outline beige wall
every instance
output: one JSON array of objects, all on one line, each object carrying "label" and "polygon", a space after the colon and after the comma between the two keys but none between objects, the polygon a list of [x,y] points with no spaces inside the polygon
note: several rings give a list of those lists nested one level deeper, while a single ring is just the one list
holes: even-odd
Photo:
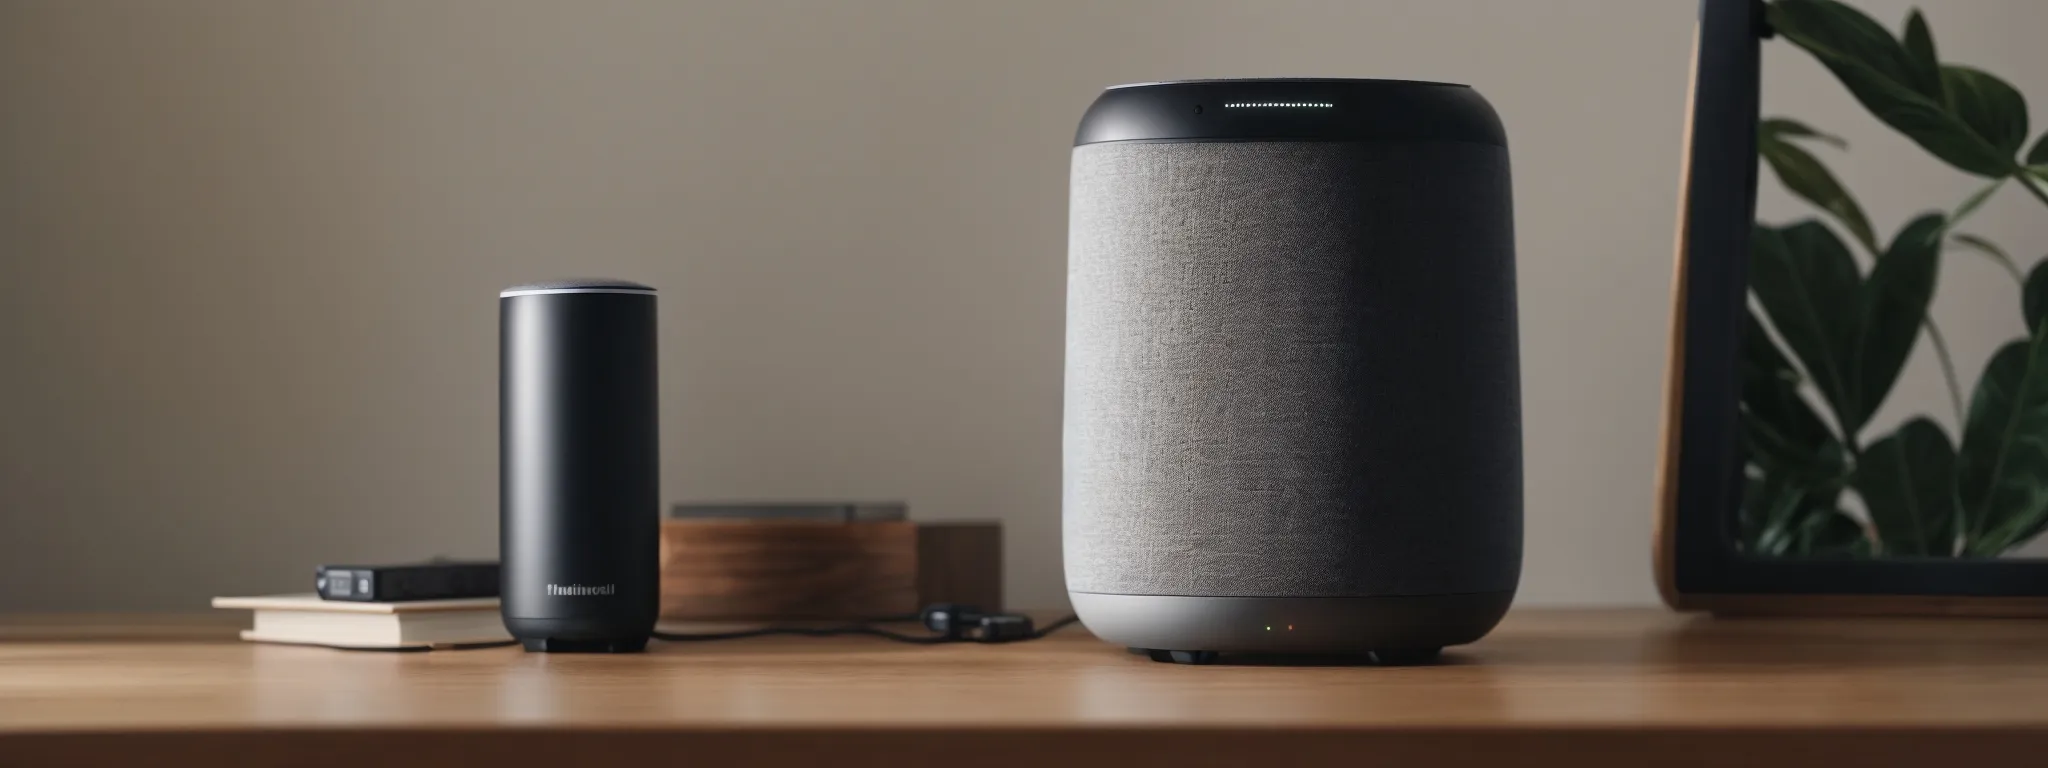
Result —
[{"label": "beige wall", "polygon": [[664,496],[670,499],[905,498],[922,518],[1003,518],[1013,603],[1059,603],[1058,470],[1067,152],[1077,116],[1104,84],[1179,77],[1305,74],[1443,79],[1473,83],[1496,104],[1511,132],[1521,261],[1529,532],[1523,598],[1529,604],[1650,602],[1647,547],[1678,149],[1693,0],[1130,2],[411,2],[0,2],[0,585],[0,610],[195,608],[209,595],[301,589],[316,562],[495,553],[495,290],[531,278],[594,274],[642,280],[662,288]]}]

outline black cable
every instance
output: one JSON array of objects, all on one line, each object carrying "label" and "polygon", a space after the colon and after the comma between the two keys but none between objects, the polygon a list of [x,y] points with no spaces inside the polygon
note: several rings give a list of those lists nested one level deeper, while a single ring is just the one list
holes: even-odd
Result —
[{"label": "black cable", "polygon": [[517,645],[521,642],[517,640],[506,640],[502,641],[489,641],[465,643],[456,643],[438,647],[438,649],[455,650],[466,650],[492,648]]},{"label": "black cable", "polygon": [[[934,645],[956,642],[989,642],[972,637],[937,634],[917,635],[902,633],[874,626],[869,621],[846,625],[823,627],[803,627],[775,626],[724,632],[702,633],[672,633],[656,631],[651,636],[655,639],[672,642],[696,642],[728,640],[781,635],[813,637],[857,636],[870,636],[907,644]],[[1078,616],[1070,614],[1033,631],[1028,635],[1011,639],[1003,642],[1013,642],[1039,639],[1078,621]]]},{"label": "black cable", "polygon": [[[1069,614],[1023,636],[996,640],[989,640],[971,636],[952,636],[941,634],[913,635],[873,626],[876,622],[895,621],[915,621],[918,617],[877,619],[841,626],[815,627],[775,626],[724,632],[702,633],[672,633],[653,631],[650,636],[654,639],[671,642],[697,642],[729,640],[781,635],[810,637],[869,636],[906,644],[934,645],[958,642],[971,642],[996,644],[1040,639],[1078,621],[1077,615]],[[408,646],[395,648],[330,646],[340,650],[398,652],[423,652],[431,650],[467,650],[505,647],[519,644],[518,639],[428,646]]]},{"label": "black cable", "polygon": [[936,644],[946,642],[952,639],[942,635],[916,636],[899,633],[862,624],[833,627],[768,627],[746,630],[709,633],[672,633],[656,631],[650,636],[655,639],[673,642],[695,642],[729,640],[778,635],[790,635],[812,637],[826,637],[856,635],[875,636],[899,642],[918,644]]},{"label": "black cable", "polygon": [[1078,622],[1078,616],[1073,613],[1052,622],[1043,627],[1036,630],[1029,639],[1039,639],[1067,626]]}]

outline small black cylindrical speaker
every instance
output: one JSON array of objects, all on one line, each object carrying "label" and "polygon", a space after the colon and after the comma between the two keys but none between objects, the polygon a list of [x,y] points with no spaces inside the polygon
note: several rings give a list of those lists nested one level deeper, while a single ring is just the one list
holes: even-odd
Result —
[{"label": "small black cylindrical speaker", "polygon": [[644,648],[658,615],[658,409],[655,290],[636,283],[600,279],[518,285],[501,292],[501,611],[508,631],[530,651],[636,652]]},{"label": "small black cylindrical speaker", "polygon": [[1515,276],[1508,155],[1503,127],[1489,103],[1466,86],[1406,81],[1287,79],[1153,83],[1108,89],[1080,122],[1071,161],[1063,462],[1063,539],[1067,582],[1076,612],[1094,635],[1171,661],[1207,661],[1220,652],[1371,654],[1391,660],[1420,660],[1483,636],[1502,618],[1518,585],[1522,540],[1522,477]]}]

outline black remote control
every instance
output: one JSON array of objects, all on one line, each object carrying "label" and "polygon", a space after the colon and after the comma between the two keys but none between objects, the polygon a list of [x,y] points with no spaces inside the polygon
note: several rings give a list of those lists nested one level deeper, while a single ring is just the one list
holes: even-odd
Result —
[{"label": "black remote control", "polygon": [[469,562],[438,561],[418,564],[372,566],[356,565],[321,565],[316,570],[316,591],[324,600],[366,602],[391,602],[493,597],[499,596],[500,565],[496,562]]}]

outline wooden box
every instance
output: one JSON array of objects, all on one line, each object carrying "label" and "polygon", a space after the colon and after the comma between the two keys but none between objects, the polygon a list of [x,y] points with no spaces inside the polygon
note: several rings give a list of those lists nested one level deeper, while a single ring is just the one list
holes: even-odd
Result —
[{"label": "wooden box", "polygon": [[909,616],[930,602],[971,603],[993,611],[1001,608],[1001,532],[999,523],[946,523],[922,525],[902,521],[860,522],[789,520],[704,519],[662,521],[660,618],[665,621],[859,619]]}]

